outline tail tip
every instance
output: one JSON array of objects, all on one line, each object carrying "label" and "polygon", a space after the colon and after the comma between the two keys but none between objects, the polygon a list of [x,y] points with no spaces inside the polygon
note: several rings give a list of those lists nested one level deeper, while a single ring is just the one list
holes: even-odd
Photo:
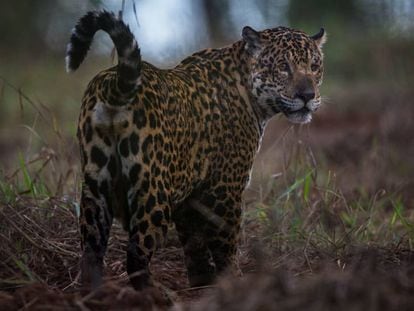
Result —
[{"label": "tail tip", "polygon": [[75,70],[70,66],[70,57],[68,54],[65,58],[65,65],[66,71],[67,73],[71,73]]},{"label": "tail tip", "polygon": [[70,53],[72,49],[72,45],[70,42],[67,46],[66,54],[65,59],[65,64],[66,72],[69,73],[74,72],[77,68],[74,66],[72,56],[71,58]]}]

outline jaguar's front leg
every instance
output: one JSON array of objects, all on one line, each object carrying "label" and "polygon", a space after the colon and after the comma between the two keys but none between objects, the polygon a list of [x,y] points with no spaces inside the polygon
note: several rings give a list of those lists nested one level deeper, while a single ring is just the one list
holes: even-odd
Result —
[{"label": "jaguar's front leg", "polygon": [[177,207],[173,214],[173,218],[180,241],[183,247],[189,282],[191,287],[208,285],[214,281],[216,274],[215,267],[212,260],[211,254],[208,248],[205,231],[208,221],[208,216],[197,210],[197,208],[202,208],[197,200],[186,200],[181,206]]},{"label": "jaguar's front leg", "polygon": [[234,275],[242,274],[239,268],[237,254],[239,239],[239,235],[241,223],[241,193],[236,193],[226,190],[224,196],[224,191],[219,187],[219,191],[213,191],[202,198],[200,202],[204,202],[210,213],[205,231],[207,244],[212,256],[216,269],[217,274],[225,272],[230,272]]}]

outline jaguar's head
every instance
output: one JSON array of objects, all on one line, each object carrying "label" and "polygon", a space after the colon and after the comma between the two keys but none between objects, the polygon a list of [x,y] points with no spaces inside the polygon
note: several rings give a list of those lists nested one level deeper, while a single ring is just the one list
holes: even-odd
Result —
[{"label": "jaguar's head", "polygon": [[295,123],[306,123],[311,121],[313,112],[317,110],[321,103],[319,88],[322,82],[323,70],[323,58],[322,47],[326,40],[326,34],[323,28],[315,35],[309,36],[303,32],[284,27],[280,27],[259,32],[247,26],[242,31],[245,52],[248,56],[248,80],[250,91],[254,101],[267,119],[280,111],[291,121]]}]

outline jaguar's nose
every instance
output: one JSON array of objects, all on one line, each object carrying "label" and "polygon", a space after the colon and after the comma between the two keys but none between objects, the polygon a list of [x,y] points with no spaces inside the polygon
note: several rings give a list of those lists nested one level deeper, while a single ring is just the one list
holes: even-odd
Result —
[{"label": "jaguar's nose", "polygon": [[315,93],[312,91],[303,91],[305,92],[300,92],[296,93],[296,97],[302,100],[305,104],[311,100],[315,98]]}]

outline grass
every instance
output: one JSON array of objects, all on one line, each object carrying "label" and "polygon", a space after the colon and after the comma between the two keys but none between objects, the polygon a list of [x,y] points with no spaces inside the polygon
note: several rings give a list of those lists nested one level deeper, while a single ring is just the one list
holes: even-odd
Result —
[{"label": "grass", "polygon": [[[411,248],[414,236],[412,217],[410,211],[406,209],[398,193],[385,194],[383,190],[370,195],[363,194],[355,198],[346,198],[336,185],[331,173],[317,171],[313,168],[303,167],[304,174],[299,174],[296,178],[292,175],[285,188],[275,185],[268,198],[258,204],[255,210],[251,211],[249,215],[252,221],[259,219],[263,225],[265,238],[271,241],[272,247],[286,249],[294,245],[306,243],[322,249],[332,249],[335,254],[350,245],[373,244],[384,247],[394,244]],[[320,177],[315,177],[317,172]]]},{"label": "grass", "polygon": [[[412,250],[414,234],[414,216],[411,204],[412,200],[407,193],[411,178],[412,163],[405,163],[406,171],[401,171],[396,183],[389,182],[396,173],[395,164],[387,157],[404,156],[405,152],[411,152],[404,146],[398,146],[392,139],[401,123],[383,123],[360,132],[361,145],[347,134],[349,128],[358,133],[358,120],[348,120],[345,112],[342,117],[347,121],[344,125],[334,121],[336,126],[327,130],[336,138],[330,143],[325,143],[320,139],[329,138],[317,128],[327,121],[332,110],[323,112],[322,120],[316,120],[314,125],[280,131],[281,126],[276,124],[284,121],[278,120],[268,130],[284,134],[269,148],[259,155],[252,184],[247,194],[246,225],[259,224],[263,258],[273,258],[273,267],[284,267],[300,274],[306,273],[317,274],[322,262],[338,263],[337,269],[342,270],[354,255],[355,249],[372,248],[398,253]],[[333,149],[337,152],[347,153],[347,146],[351,138],[357,147],[349,153],[355,158],[355,165],[348,165],[343,171],[343,162],[326,156]],[[393,117],[379,113],[378,116],[387,120]],[[355,177],[361,177],[362,182],[354,183]],[[398,109],[386,114],[399,114]],[[342,131],[346,127],[344,133],[337,135],[333,133]],[[403,103],[403,98],[396,101]],[[383,131],[380,126],[387,126]],[[378,131],[374,136],[372,131]],[[404,109],[407,114],[412,113]]]}]

